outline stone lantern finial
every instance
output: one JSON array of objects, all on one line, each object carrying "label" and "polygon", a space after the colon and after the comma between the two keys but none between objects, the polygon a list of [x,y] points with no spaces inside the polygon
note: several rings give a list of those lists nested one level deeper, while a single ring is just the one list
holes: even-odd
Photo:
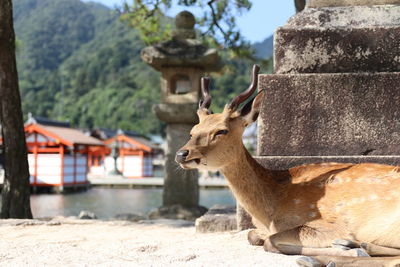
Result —
[{"label": "stone lantern finial", "polygon": [[196,38],[196,34],[194,28],[195,22],[195,18],[193,14],[191,12],[187,11],[182,11],[176,15],[175,20],[176,29],[173,33],[173,37],[177,39],[194,39]]}]

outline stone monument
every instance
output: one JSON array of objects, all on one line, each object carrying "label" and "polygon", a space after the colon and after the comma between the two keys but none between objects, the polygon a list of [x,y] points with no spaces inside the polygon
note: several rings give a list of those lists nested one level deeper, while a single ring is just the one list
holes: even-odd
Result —
[{"label": "stone monument", "polygon": [[276,30],[274,40],[274,74],[260,76],[259,88],[266,90],[259,122],[258,145],[258,159],[266,168],[285,169],[306,163],[321,162],[371,162],[400,165],[400,0],[310,0],[304,10],[294,16],[282,27]]},{"label": "stone monument", "polygon": [[144,48],[140,53],[143,60],[161,73],[161,103],[154,106],[153,110],[159,119],[167,123],[166,132],[167,144],[163,198],[163,206],[150,214],[151,218],[159,217],[189,219],[193,219],[200,216],[205,212],[206,208],[199,206],[198,170],[182,171],[175,161],[176,151],[188,141],[191,128],[198,123],[197,112],[200,96],[200,79],[207,72],[220,70],[220,60],[217,51],[206,47],[197,39],[194,28],[195,22],[194,16],[189,11],[182,11],[175,18],[176,27],[172,39],[155,45]]}]

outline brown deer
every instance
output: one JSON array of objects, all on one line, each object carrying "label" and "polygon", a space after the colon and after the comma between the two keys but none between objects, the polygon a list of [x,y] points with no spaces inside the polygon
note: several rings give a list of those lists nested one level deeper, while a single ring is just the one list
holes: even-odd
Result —
[{"label": "brown deer", "polygon": [[266,251],[293,255],[318,256],[313,258],[309,257],[302,257],[297,260],[299,265],[310,266],[320,266],[334,260],[337,266],[392,266],[400,262],[400,258],[395,257],[369,258],[355,258],[362,256],[396,256],[400,254],[400,167],[378,164],[326,163],[308,164],[285,170],[273,170],[264,168],[251,156],[242,143],[242,135],[245,128],[256,120],[262,106],[263,90],[241,108],[238,107],[253,95],[257,87],[259,66],[254,65],[252,75],[252,82],[249,88],[231,101],[224,109],[222,113],[214,114],[209,110],[211,99],[209,92],[210,78],[202,78],[201,83],[203,97],[198,110],[199,123],[192,128],[190,141],[176,153],[176,160],[183,169],[193,169],[221,171],[227,179],[229,186],[239,203],[250,213],[257,228],[249,232],[248,239],[252,245],[263,245]]}]

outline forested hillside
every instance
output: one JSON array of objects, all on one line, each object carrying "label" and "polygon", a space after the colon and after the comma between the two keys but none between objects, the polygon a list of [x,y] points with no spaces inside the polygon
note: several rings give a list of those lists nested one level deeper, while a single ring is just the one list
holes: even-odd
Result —
[{"label": "forested hillside", "polygon": [[[62,120],[69,120],[74,126],[88,128],[96,127],[119,128],[136,131],[143,134],[161,134],[162,125],[151,112],[151,106],[159,101],[159,74],[140,60],[140,51],[144,46],[137,33],[120,21],[116,12],[99,4],[83,3],[78,0],[14,0],[14,20],[17,37],[17,59],[24,114],[31,112],[35,115]],[[230,60],[225,56],[226,67],[223,73],[214,75],[216,80],[212,86],[219,89],[214,91],[214,103],[220,108],[237,92],[248,87],[251,62],[244,60]]]},{"label": "forested hillside", "polygon": [[269,58],[273,56],[273,35],[272,35],[268,37],[261,42],[260,42],[253,44],[253,47],[255,51],[255,56],[258,58]]}]

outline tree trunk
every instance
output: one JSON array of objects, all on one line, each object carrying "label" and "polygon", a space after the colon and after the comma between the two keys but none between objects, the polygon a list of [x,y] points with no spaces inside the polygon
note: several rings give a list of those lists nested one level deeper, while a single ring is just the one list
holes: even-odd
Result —
[{"label": "tree trunk", "polygon": [[295,3],[296,13],[300,12],[301,11],[305,8],[306,0],[295,0],[294,3]]},{"label": "tree trunk", "polygon": [[1,218],[32,218],[30,206],[30,196],[29,173],[26,144],[24,131],[22,114],[15,55],[15,36],[13,24],[12,0],[1,0],[0,3],[0,121],[2,125],[2,131],[5,161],[4,163],[5,173],[2,196]]}]

